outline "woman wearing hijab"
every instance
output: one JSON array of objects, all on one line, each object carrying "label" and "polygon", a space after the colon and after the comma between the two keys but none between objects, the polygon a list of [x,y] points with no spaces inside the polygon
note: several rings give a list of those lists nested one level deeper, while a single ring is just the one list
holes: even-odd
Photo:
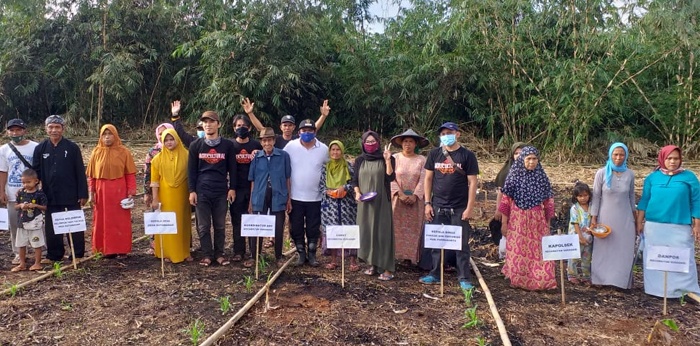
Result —
[{"label": "woman wearing hijab", "polygon": [[123,209],[120,203],[122,199],[134,197],[136,190],[136,184],[135,177],[136,169],[133,158],[129,150],[122,144],[117,131],[113,125],[107,124],[101,128],[97,147],[92,151],[86,173],[88,180],[89,193],[93,206],[93,223],[92,246],[93,253],[99,252],[108,257],[126,258],[126,254],[131,253],[132,235],[130,209]]},{"label": "woman wearing hijab", "polygon": [[[353,189],[350,184],[353,174],[353,170],[351,164],[345,160],[344,156],[345,150],[343,143],[338,140],[334,140],[329,145],[329,154],[330,160],[324,167],[322,173],[319,187],[322,194],[321,208],[322,214],[322,224],[324,228],[329,225],[355,225],[357,216],[357,204],[352,193],[347,193]],[[329,253],[332,257],[331,262],[326,265],[326,269],[332,270],[338,267],[337,258],[341,253],[339,249],[327,249],[326,237],[324,232],[322,247],[324,255]],[[356,262],[357,250],[353,249],[345,249],[345,256],[350,258],[350,263],[349,270],[354,272],[360,269],[359,265]]]},{"label": "woman wearing hijab", "polygon": [[391,183],[391,196],[396,244],[396,251],[395,255],[397,259],[410,261],[414,264],[418,264],[420,252],[421,236],[424,220],[424,191],[423,193],[425,156],[417,154],[418,148],[423,148],[429,144],[428,140],[410,129],[399,135],[395,136],[390,140],[392,145],[403,150],[393,155],[396,164],[395,181]]},{"label": "woman wearing hijab", "polygon": [[591,270],[591,283],[595,285],[610,285],[625,289],[632,288],[632,270],[634,255],[635,235],[635,213],[634,172],[627,168],[628,148],[622,143],[616,142],[609,147],[609,156],[605,167],[598,170],[595,176],[592,195],[590,205],[591,229],[599,223],[609,226],[612,230],[609,236],[602,238],[594,238],[593,243]]},{"label": "woman wearing hijab", "polygon": [[177,234],[155,235],[155,254],[158,259],[161,255],[161,243],[163,247],[162,253],[165,259],[173,263],[179,263],[186,260],[191,262],[190,251],[191,227],[191,210],[188,200],[189,194],[187,180],[188,151],[184,147],[179,137],[174,129],[166,129],[161,135],[162,151],[154,157],[151,163],[151,187],[153,191],[153,201],[151,207],[166,212],[175,212],[177,224]]},{"label": "woman wearing hijab", "polygon": [[[393,279],[393,273],[395,269],[395,260],[394,233],[390,197],[390,182],[395,179],[395,160],[388,149],[382,153],[380,137],[375,131],[367,131],[362,136],[362,154],[356,158],[354,165],[355,175],[352,182],[358,207],[357,222],[360,228],[360,248],[357,256],[371,266],[363,272],[367,275],[374,275],[381,270],[380,280],[387,281]],[[372,199],[363,201],[361,195],[376,191],[376,197]]]},{"label": "woman wearing hijab", "polygon": [[[668,272],[666,282],[667,288],[666,297],[678,298],[689,292],[700,294],[695,257],[695,243],[700,237],[700,184],[694,173],[681,167],[682,163],[681,150],[676,146],[670,145],[662,148],[658,157],[658,167],[645,179],[642,195],[638,205],[637,222],[636,226],[637,232],[644,232],[645,244],[644,258],[646,263],[647,249],[651,246],[663,246],[689,250],[688,273],[676,272]],[[660,297],[664,297],[664,273],[660,271],[648,270],[644,268],[644,283],[645,293]]]},{"label": "woman wearing hijab", "polygon": [[530,290],[542,290],[556,288],[555,268],[552,261],[543,262],[541,249],[542,243],[542,237],[550,234],[549,221],[554,215],[554,207],[553,194],[550,182],[539,161],[539,152],[533,147],[527,146],[522,149],[520,157],[514,162],[506,179],[502,190],[503,196],[498,208],[502,215],[502,234],[508,238],[506,249],[506,259],[502,272],[509,279],[512,286]]},{"label": "woman wearing hijab", "polygon": [[502,198],[502,194],[501,190],[504,186],[506,178],[515,160],[517,160],[520,155],[522,150],[526,145],[526,143],[520,142],[515,142],[511,147],[510,154],[502,167],[498,173],[495,182],[497,190],[496,205],[496,211],[494,215],[494,219],[501,221],[501,214],[498,210],[498,207]]},{"label": "woman wearing hijab", "polygon": [[169,123],[162,123],[156,127],[155,132],[157,141],[151,149],[147,152],[144,165],[144,201],[146,205],[150,205],[152,202],[153,196],[151,188],[151,162],[156,155],[161,152],[163,144],[162,145],[161,137],[162,133],[167,129],[173,129],[174,127]]}]

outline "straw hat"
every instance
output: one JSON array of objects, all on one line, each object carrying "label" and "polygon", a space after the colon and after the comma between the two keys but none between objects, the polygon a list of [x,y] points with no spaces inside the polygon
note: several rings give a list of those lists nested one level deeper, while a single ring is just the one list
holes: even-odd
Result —
[{"label": "straw hat", "polygon": [[395,136],[391,138],[391,144],[397,147],[401,148],[403,140],[408,137],[413,138],[416,142],[418,148],[422,148],[428,146],[430,142],[426,138],[421,136],[411,129],[408,129],[403,133]]}]

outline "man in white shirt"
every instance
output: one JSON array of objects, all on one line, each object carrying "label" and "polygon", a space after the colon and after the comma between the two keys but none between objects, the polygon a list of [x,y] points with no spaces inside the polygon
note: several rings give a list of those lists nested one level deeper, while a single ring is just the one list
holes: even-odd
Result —
[{"label": "man in white shirt", "polygon": [[[294,242],[299,256],[297,265],[303,265],[307,259],[310,265],[315,267],[319,265],[316,256],[317,243],[320,237],[321,215],[321,203],[322,195],[319,186],[323,167],[329,160],[328,147],[316,138],[316,126],[313,120],[307,118],[299,125],[299,138],[290,141],[283,149],[289,154],[291,161],[291,199],[292,209],[290,213],[290,235]],[[305,247],[308,241],[308,255]]]},{"label": "man in white shirt", "polygon": [[[24,170],[31,167],[32,159],[34,150],[38,143],[29,140],[24,137],[26,133],[26,124],[20,119],[13,119],[8,122],[6,129],[6,134],[12,141],[5,144],[0,147],[0,203],[7,206],[8,212],[11,246],[15,257],[11,264],[19,264],[18,248],[15,247],[15,241],[18,221],[17,217],[17,213],[15,209],[17,192],[22,188],[21,175]],[[21,157],[13,150],[12,145],[21,156]]]}]

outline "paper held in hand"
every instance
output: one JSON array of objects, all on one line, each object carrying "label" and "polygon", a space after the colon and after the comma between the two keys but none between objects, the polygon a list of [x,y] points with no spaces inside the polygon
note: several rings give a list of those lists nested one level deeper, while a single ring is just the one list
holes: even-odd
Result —
[{"label": "paper held in hand", "polygon": [[425,224],[425,233],[424,240],[425,248],[452,250],[462,251],[462,226],[444,225]]},{"label": "paper held in hand", "polygon": [[241,221],[241,237],[275,237],[275,215],[253,214],[243,214]]},{"label": "paper held in hand", "polygon": [[144,233],[149,235],[158,234],[177,234],[177,227],[176,212],[169,212],[155,211],[153,212],[144,212]]},{"label": "paper held in hand", "polygon": [[662,246],[648,246],[644,249],[645,255],[645,268],[649,270],[688,273],[690,265],[690,248],[682,248]]},{"label": "paper held in hand", "polygon": [[542,256],[544,261],[574,259],[580,258],[580,246],[579,239],[577,234],[573,234],[571,235],[558,235],[546,236],[542,238]]},{"label": "paper held in hand", "polygon": [[52,213],[52,217],[54,232],[54,234],[65,234],[78,232],[82,232],[87,230],[86,224],[85,217],[83,210],[69,210],[71,211],[58,212]]},{"label": "paper held in hand", "polygon": [[328,249],[360,249],[360,240],[359,225],[328,225],[326,228],[326,240]]},{"label": "paper held in hand", "polygon": [[9,220],[8,209],[4,208],[0,208],[0,230],[9,230]]}]

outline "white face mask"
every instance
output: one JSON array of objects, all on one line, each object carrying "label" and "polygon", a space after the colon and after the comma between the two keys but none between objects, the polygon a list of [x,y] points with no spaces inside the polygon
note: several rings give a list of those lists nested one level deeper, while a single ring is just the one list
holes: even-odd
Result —
[{"label": "white face mask", "polygon": [[456,135],[454,134],[448,134],[440,136],[441,145],[448,146],[448,147],[453,145],[456,141]]},{"label": "white face mask", "polygon": [[197,136],[200,138],[204,138],[205,136],[205,131],[203,130],[197,130]]}]

